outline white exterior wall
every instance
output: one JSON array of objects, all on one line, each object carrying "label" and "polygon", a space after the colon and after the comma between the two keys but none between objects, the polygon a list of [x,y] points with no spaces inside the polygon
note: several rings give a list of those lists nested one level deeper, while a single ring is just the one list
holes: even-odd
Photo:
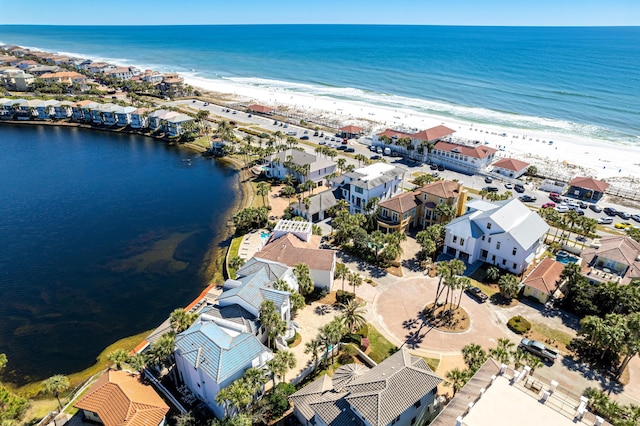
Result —
[{"label": "white exterior wall", "polygon": [[129,124],[130,122],[130,115],[126,113],[117,113],[116,116],[117,120],[117,124],[120,126],[125,126]]},{"label": "white exterior wall", "polygon": [[494,167],[492,171],[507,177],[514,178],[514,179],[519,177],[525,173],[527,169],[527,167],[524,168],[518,171],[509,170],[504,168]]},{"label": "white exterior wall", "polygon": [[476,173],[485,169],[493,162],[495,154],[493,154],[481,159],[472,157],[458,153],[436,150],[434,149],[428,156],[428,160],[433,163],[444,166],[446,168],[459,171],[465,173]]},{"label": "white exterior wall", "polygon": [[323,288],[330,292],[332,281],[333,271],[329,271],[313,269],[310,269],[310,274],[316,288]]},{"label": "white exterior wall", "polygon": [[71,107],[67,106],[58,106],[54,107],[55,112],[54,115],[56,119],[63,119],[68,118],[71,116],[72,112]]},{"label": "white exterior wall", "polygon": [[[174,354],[177,367],[183,382],[187,387],[191,391],[213,411],[216,417],[220,419],[224,417],[224,412],[223,408],[217,405],[215,401],[215,396],[220,392],[221,387],[214,379],[209,376],[200,368],[194,368],[182,355],[181,351],[177,350]],[[244,371],[241,371],[239,375],[240,377]]]},{"label": "white exterior wall", "polygon": [[[401,190],[400,185],[401,181],[400,177],[395,177],[394,179],[386,183],[370,189],[363,189],[362,193],[357,192],[355,186],[350,185],[350,194],[343,188],[343,195],[350,205],[350,213],[354,214],[361,212],[364,207],[369,200],[374,197],[379,198],[379,201],[384,201],[398,194]],[[358,199],[360,199],[360,203],[358,205]]]},{"label": "white exterior wall", "polygon": [[131,120],[130,124],[132,128],[144,128],[148,127],[148,119],[142,115],[138,114],[132,114],[131,116]]}]

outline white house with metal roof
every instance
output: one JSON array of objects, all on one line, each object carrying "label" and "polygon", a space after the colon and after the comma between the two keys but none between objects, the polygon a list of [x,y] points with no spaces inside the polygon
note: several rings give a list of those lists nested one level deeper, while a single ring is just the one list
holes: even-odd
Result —
[{"label": "white house with metal roof", "polygon": [[362,365],[348,364],[339,368],[332,377],[325,374],[289,397],[294,406],[294,414],[302,425],[370,426],[387,425],[409,426],[416,424],[423,424],[435,415],[437,387],[443,380],[433,372],[422,358],[413,356],[402,349],[378,365],[370,369]]},{"label": "white house with metal roof", "polygon": [[407,169],[384,163],[375,163],[368,166],[356,169],[353,171],[331,179],[334,188],[340,188],[342,192],[342,197],[350,204],[350,214],[361,213],[369,200],[375,197],[380,201],[386,200],[398,194],[402,191],[401,184]]},{"label": "white house with metal roof", "polygon": [[468,263],[473,263],[479,260],[499,267],[516,274],[522,274],[532,262],[544,252],[544,240],[550,226],[536,213],[532,211],[517,199],[512,199],[493,203],[482,200],[473,200],[467,203],[467,212],[446,225],[446,232],[444,244],[444,252]]},{"label": "white house with metal roof", "polygon": [[[321,157],[295,149],[289,149],[277,153],[267,157],[268,163],[266,171],[266,176],[280,179],[284,179],[288,173],[297,178],[301,183],[310,180],[319,185],[325,184],[325,176],[334,173],[336,167],[336,163],[329,159]],[[303,173],[296,171],[298,167],[307,167],[308,164],[308,169]]]},{"label": "white house with metal roof", "polygon": [[273,358],[272,352],[262,344],[250,329],[248,325],[223,319],[204,311],[190,328],[176,336],[174,357],[180,378],[190,391],[208,406],[218,418],[224,417],[224,409],[216,403],[215,398],[220,391],[242,376],[247,369],[252,367],[259,368],[264,366],[268,360]]}]

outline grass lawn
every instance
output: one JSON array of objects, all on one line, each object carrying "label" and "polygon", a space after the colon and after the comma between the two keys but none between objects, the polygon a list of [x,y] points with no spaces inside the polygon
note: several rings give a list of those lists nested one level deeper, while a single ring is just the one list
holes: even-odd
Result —
[{"label": "grass lawn", "polygon": [[368,356],[372,359],[377,363],[380,363],[394,353],[398,348],[390,342],[383,336],[382,336],[372,324],[368,324],[368,336],[370,344]]},{"label": "grass lawn", "polygon": [[[238,256],[239,250],[240,245],[243,238],[243,236],[239,236],[232,239],[231,245],[230,245],[228,253],[228,259],[231,259]],[[231,279],[235,279],[235,275],[236,271],[230,268],[229,269],[229,274]]]},{"label": "grass lawn", "polygon": [[431,369],[431,370],[435,372],[439,365],[440,361],[439,359],[421,356],[421,358],[423,358],[427,364]]},{"label": "grass lawn", "polygon": [[570,343],[573,338],[570,334],[551,328],[544,324],[535,322],[531,322],[532,326],[532,329],[545,336],[546,338],[554,340],[566,346]]}]

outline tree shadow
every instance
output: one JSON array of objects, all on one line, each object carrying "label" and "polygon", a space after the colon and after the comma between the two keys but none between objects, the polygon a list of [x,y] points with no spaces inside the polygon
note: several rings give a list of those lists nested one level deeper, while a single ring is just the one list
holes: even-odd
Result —
[{"label": "tree shadow", "polygon": [[535,301],[530,300],[529,298],[524,297],[519,300],[520,302],[527,306],[540,312],[542,316],[549,318],[560,318],[564,325],[578,331],[580,319],[575,315],[561,309],[554,304],[552,305],[545,305]]},{"label": "tree shadow", "polygon": [[496,293],[489,297],[492,304],[503,307],[509,307],[515,305],[514,300],[517,302],[517,299],[511,298],[507,298],[502,295],[500,293]]},{"label": "tree shadow", "polygon": [[578,372],[586,379],[598,382],[601,388],[608,393],[619,394],[624,391],[624,387],[615,377],[610,371],[602,371],[598,367],[583,361],[574,359],[570,354],[562,358],[562,363],[564,367],[571,371]]}]

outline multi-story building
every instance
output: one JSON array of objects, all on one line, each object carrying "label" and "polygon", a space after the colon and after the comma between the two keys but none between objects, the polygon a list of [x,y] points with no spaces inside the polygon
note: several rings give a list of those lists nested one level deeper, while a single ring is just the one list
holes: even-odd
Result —
[{"label": "multi-story building", "polygon": [[335,172],[336,167],[336,163],[329,159],[320,157],[306,152],[294,149],[290,149],[276,153],[266,158],[268,161],[266,172],[266,176],[279,179],[285,179],[286,175],[290,175],[296,178],[300,182],[312,181],[319,185],[323,185],[326,181],[326,176]]},{"label": "multi-story building", "polygon": [[467,145],[442,141],[438,141],[428,155],[428,161],[433,164],[444,166],[445,168],[468,174],[475,174],[486,170],[494,160],[496,149],[483,145]]}]

